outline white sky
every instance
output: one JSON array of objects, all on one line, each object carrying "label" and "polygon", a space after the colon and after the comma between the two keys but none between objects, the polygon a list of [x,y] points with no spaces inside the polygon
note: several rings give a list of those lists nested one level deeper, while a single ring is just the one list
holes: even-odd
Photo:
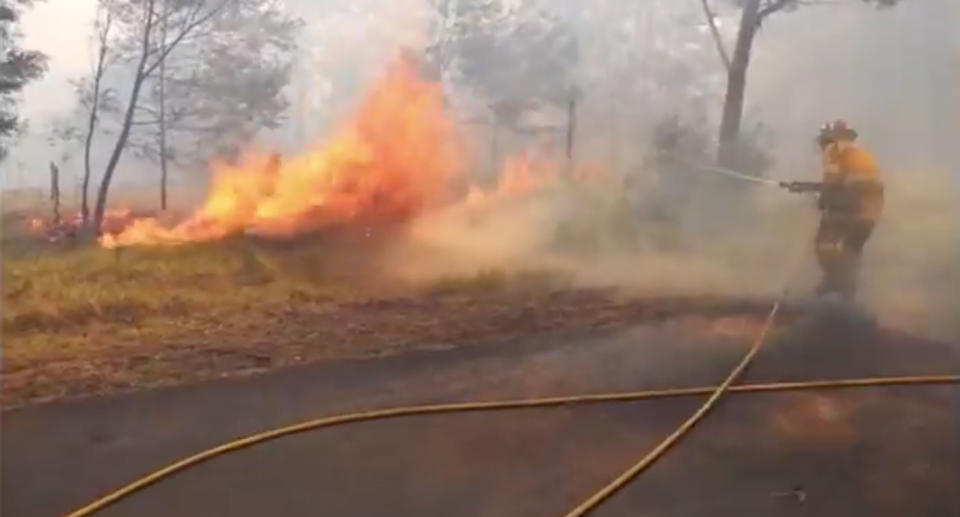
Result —
[{"label": "white sky", "polygon": [[[0,164],[3,187],[45,185],[47,162],[53,157],[46,141],[51,125],[75,106],[76,99],[69,81],[89,75],[91,67],[91,31],[97,0],[44,0],[25,12],[22,19],[23,47],[42,51],[49,56],[49,68],[44,77],[25,88],[20,106],[20,115],[28,121],[29,131],[18,141],[9,158]],[[294,82],[308,80],[310,92],[304,92],[302,84],[295,84],[290,100],[295,103],[307,100],[312,107],[319,103],[329,104],[329,76],[338,75],[343,86],[352,82],[358,91],[378,62],[387,60],[399,42],[411,43],[421,22],[417,12],[422,0],[287,0],[285,4],[291,13],[306,20],[304,50],[315,55],[312,65],[316,70],[294,72]],[[290,133],[317,133],[318,121],[291,112]],[[303,138],[293,139],[280,130],[263,138],[282,149],[303,145]],[[61,169],[67,182],[76,180],[76,167],[68,166]],[[142,180],[136,170],[117,178],[118,182]],[[95,149],[94,162],[100,161],[102,150]],[[140,164],[133,163],[133,169],[147,169]]]},{"label": "white sky", "polygon": [[[20,105],[20,116],[28,120],[30,131],[20,139],[9,158],[0,164],[3,188],[42,184],[46,181],[45,173],[47,148],[45,138],[51,120],[73,108],[76,100],[68,80],[84,76],[89,69],[89,37],[96,0],[47,0],[26,11],[22,19],[23,43],[24,48],[40,50],[49,56],[49,68],[44,77],[24,88]],[[37,176],[29,172],[42,167],[44,174]]]},{"label": "white sky", "polygon": [[44,78],[26,88],[20,114],[30,119],[42,119],[70,109],[75,102],[68,80],[82,76],[90,69],[90,45],[89,37],[96,0],[45,0],[27,12],[23,19],[24,47],[39,50],[47,54],[50,60],[50,68]]}]

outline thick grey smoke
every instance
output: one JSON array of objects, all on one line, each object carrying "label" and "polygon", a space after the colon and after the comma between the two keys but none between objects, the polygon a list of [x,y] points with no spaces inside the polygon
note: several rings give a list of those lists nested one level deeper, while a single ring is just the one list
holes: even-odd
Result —
[{"label": "thick grey smoke", "polygon": [[[601,185],[553,188],[521,200],[504,201],[481,211],[464,206],[422,218],[412,229],[416,260],[402,261],[410,275],[431,275],[488,268],[555,269],[573,272],[580,283],[623,286],[637,292],[771,295],[778,290],[791,263],[801,258],[794,293],[808,297],[818,279],[811,242],[819,216],[811,199],[745,185],[734,185],[656,160],[658,126],[674,116],[688,144],[678,147],[692,161],[709,162],[722,95],[723,73],[696,2],[648,2],[638,6],[602,1],[589,4],[561,2],[550,5],[575,30],[580,44],[576,75],[579,79],[577,162],[598,165],[608,173]],[[877,155],[889,186],[887,211],[866,251],[861,284],[861,302],[879,316],[880,323],[951,340],[960,339],[960,303],[956,294],[960,281],[960,151],[955,143],[960,131],[960,32],[960,5],[949,0],[906,1],[894,9],[876,11],[857,2],[804,8],[770,18],[757,38],[747,94],[748,136],[765,161],[757,171],[776,178],[814,180],[819,176],[819,156],[812,138],[821,123],[842,116],[859,129],[863,143]],[[721,6],[721,29],[729,36],[735,31],[736,11]],[[516,136],[515,148],[530,144],[529,136]],[[491,138],[479,131],[476,139]]]},{"label": "thick grey smoke", "polygon": [[[419,278],[471,273],[485,268],[566,270],[590,285],[620,285],[639,292],[716,293],[767,295],[776,292],[790,263],[803,253],[797,294],[809,294],[818,277],[809,245],[819,217],[811,200],[764,187],[727,183],[658,158],[663,128],[675,123],[681,142],[672,149],[697,162],[711,162],[725,78],[698,1],[517,0],[501,2],[506,10],[523,4],[528,23],[512,25],[503,12],[489,15],[509,23],[489,32],[505,40],[484,46],[471,67],[455,60],[443,74],[451,107],[475,151],[471,174],[489,188],[505,156],[535,147],[562,164],[566,101],[553,94],[568,91],[576,95],[577,123],[575,159],[579,167],[603,169],[604,180],[588,185],[555,185],[525,197],[497,200],[483,207],[460,205],[420,218],[411,226],[409,242],[390,257],[397,272]],[[865,253],[861,298],[885,323],[960,341],[960,145],[960,30],[960,4],[954,0],[903,0],[897,7],[879,11],[852,0],[804,7],[770,17],[756,39],[747,88],[746,133],[760,158],[754,171],[779,179],[817,179],[820,165],[812,137],[822,122],[842,116],[858,128],[863,144],[875,152],[889,185],[887,211]],[[351,107],[400,46],[426,48],[441,41],[436,1],[354,2],[287,0],[288,8],[307,22],[300,64],[289,90],[293,106],[287,126],[260,136],[260,146],[294,152],[320,139]],[[534,72],[514,62],[497,64],[500,55],[497,44],[543,45],[543,40],[514,37],[519,33],[554,36],[572,54]],[[490,125],[497,92],[544,92],[542,83],[556,84],[548,102],[522,109],[524,118],[512,128]],[[728,48],[733,46],[738,12],[732,2],[713,1]],[[126,178],[152,188],[153,176],[136,173],[134,164]],[[32,167],[42,171],[48,157],[38,152]],[[539,132],[520,131],[522,125],[547,127]],[[182,177],[203,177],[202,171],[185,171]],[[481,0],[459,0],[450,4],[482,4]],[[175,201],[200,197],[176,194]]]}]

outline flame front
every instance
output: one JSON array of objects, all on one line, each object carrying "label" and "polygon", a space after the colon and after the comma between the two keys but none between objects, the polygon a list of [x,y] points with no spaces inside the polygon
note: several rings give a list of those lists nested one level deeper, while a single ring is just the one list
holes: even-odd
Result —
[{"label": "flame front", "polygon": [[203,206],[188,219],[173,227],[165,227],[155,218],[138,219],[117,234],[104,233],[100,243],[106,247],[146,244],[176,244],[217,239],[243,231],[272,236],[288,236],[343,222],[384,222],[404,220],[435,204],[442,202],[451,190],[451,182],[462,170],[460,149],[454,135],[454,126],[445,113],[441,84],[422,79],[410,61],[398,60],[369,92],[353,120],[317,150],[286,159],[276,155],[247,154],[236,164],[214,163],[210,193]]},{"label": "flame front", "polygon": [[560,177],[556,165],[547,161],[535,161],[525,153],[506,157],[495,188],[485,190],[475,185],[471,186],[466,201],[468,205],[477,206],[499,199],[523,196],[536,192],[556,183]]}]

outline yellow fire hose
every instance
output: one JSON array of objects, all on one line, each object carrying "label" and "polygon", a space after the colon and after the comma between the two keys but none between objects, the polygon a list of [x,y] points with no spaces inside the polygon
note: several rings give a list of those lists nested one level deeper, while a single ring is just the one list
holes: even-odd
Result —
[{"label": "yellow fire hose", "polygon": [[[86,517],[158,481],[220,455],[235,451],[284,436],[316,429],[358,422],[417,415],[477,411],[562,406],[580,404],[620,402],[711,394],[717,395],[718,387],[700,387],[678,388],[514,400],[470,402],[399,407],[330,416],[263,432],[234,440],[198,453],[168,465],[128,484],[68,514],[67,517]],[[816,389],[903,385],[938,384],[960,384],[960,375],[932,375],[926,376],[887,377],[852,379],[765,383],[728,386],[725,391],[733,394]],[[569,515],[582,515],[591,509],[579,510]],[[663,451],[667,448],[662,445],[656,449]],[[647,460],[646,465],[650,464],[654,460]]]},{"label": "yellow fire hose", "polygon": [[312,420],[263,432],[234,440],[187,457],[144,476],[70,513],[65,517],[86,517],[148,486],[174,474],[220,455],[284,436],[320,428],[357,422],[418,415],[474,411],[560,406],[578,404],[633,401],[646,399],[701,395],[710,395],[694,413],[652,450],[624,472],[564,516],[579,517],[586,515],[656,461],[702,419],[726,393],[749,393],[829,388],[960,383],[960,375],[947,375],[888,377],[733,385],[760,350],[779,311],[798,261],[790,271],[780,295],[767,316],[761,331],[739,363],[719,386],[650,390],[629,392],[496,401],[469,402],[399,407],[344,414]]},{"label": "yellow fire hose", "polygon": [[761,331],[743,358],[719,386],[662,389],[628,392],[497,401],[486,401],[410,406],[373,410],[326,417],[266,431],[231,441],[200,452],[168,465],[142,477],[70,513],[65,517],[86,517],[156,482],[215,457],[284,436],[316,429],[364,421],[419,415],[461,412],[559,406],[579,404],[634,401],[648,399],[700,395],[710,395],[701,407],[656,447],[630,468],[565,515],[565,517],[579,517],[587,514],[657,460],[707,414],[725,393],[748,393],[829,388],[960,383],[960,375],[940,375],[804,381],[733,385],[759,351],[765,340],[787,292],[785,287],[768,315]]},{"label": "yellow fire hose", "polygon": [[625,486],[640,473],[657,461],[664,453],[678,441],[710,411],[749,365],[762,346],[789,290],[790,283],[800,263],[799,257],[787,271],[780,293],[770,310],[758,335],[742,359],[730,372],[722,383],[714,388],[702,405],[686,420],[652,450],[620,475],[597,491],[576,507],[565,515],[565,517],[580,517],[589,513],[617,491]]},{"label": "yellow fire hose", "polygon": [[783,294],[774,304],[766,319],[760,332],[748,351],[720,385],[715,388],[705,402],[686,420],[651,451],[619,476],[592,495],[582,503],[565,515],[565,517],[579,517],[587,514],[618,490],[628,484],[631,480],[661,457],[669,448],[681,438],[708,413],[746,368],[760,349],[779,310]]}]

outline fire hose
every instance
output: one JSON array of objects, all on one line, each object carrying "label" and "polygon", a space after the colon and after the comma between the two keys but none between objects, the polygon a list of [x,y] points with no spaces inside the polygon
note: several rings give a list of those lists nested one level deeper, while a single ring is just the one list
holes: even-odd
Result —
[{"label": "fire hose", "polygon": [[[87,517],[157,482],[216,457],[285,436],[323,428],[361,422],[420,415],[546,407],[563,407],[573,405],[622,402],[715,394],[719,388],[715,386],[677,388],[512,400],[468,402],[387,408],[325,417],[270,430],[240,438],[197,453],[170,464],[127,484],[68,514],[67,517]],[[949,384],[960,384],[960,375],[929,375],[923,376],[885,377],[746,384],[728,386],[724,393],[737,394],[839,388]],[[583,515],[597,505],[591,497],[590,507],[567,515]],[[667,447],[657,447],[659,457]],[[646,460],[646,467],[656,460]]]},{"label": "fire hose", "polygon": [[[933,375],[763,383],[734,385],[763,346],[787,293],[796,265],[790,269],[779,296],[767,316],[761,330],[741,360],[718,386],[658,389],[628,392],[593,394],[526,399],[466,402],[397,407],[357,412],[325,417],[274,429],[236,439],[202,451],[165,466],[125,485],[66,515],[66,517],[87,517],[153,484],[219,456],[282,437],[317,429],[360,422],[420,415],[546,407],[559,407],[581,404],[623,402],[685,396],[710,395],[697,410],[654,448],[621,474],[587,498],[563,517],[580,517],[589,513],[658,460],[711,411],[726,393],[735,394],[837,388],[938,384],[960,384],[960,375]],[[751,176],[719,167],[706,166],[700,168],[748,181],[783,187],[781,182]]]}]

